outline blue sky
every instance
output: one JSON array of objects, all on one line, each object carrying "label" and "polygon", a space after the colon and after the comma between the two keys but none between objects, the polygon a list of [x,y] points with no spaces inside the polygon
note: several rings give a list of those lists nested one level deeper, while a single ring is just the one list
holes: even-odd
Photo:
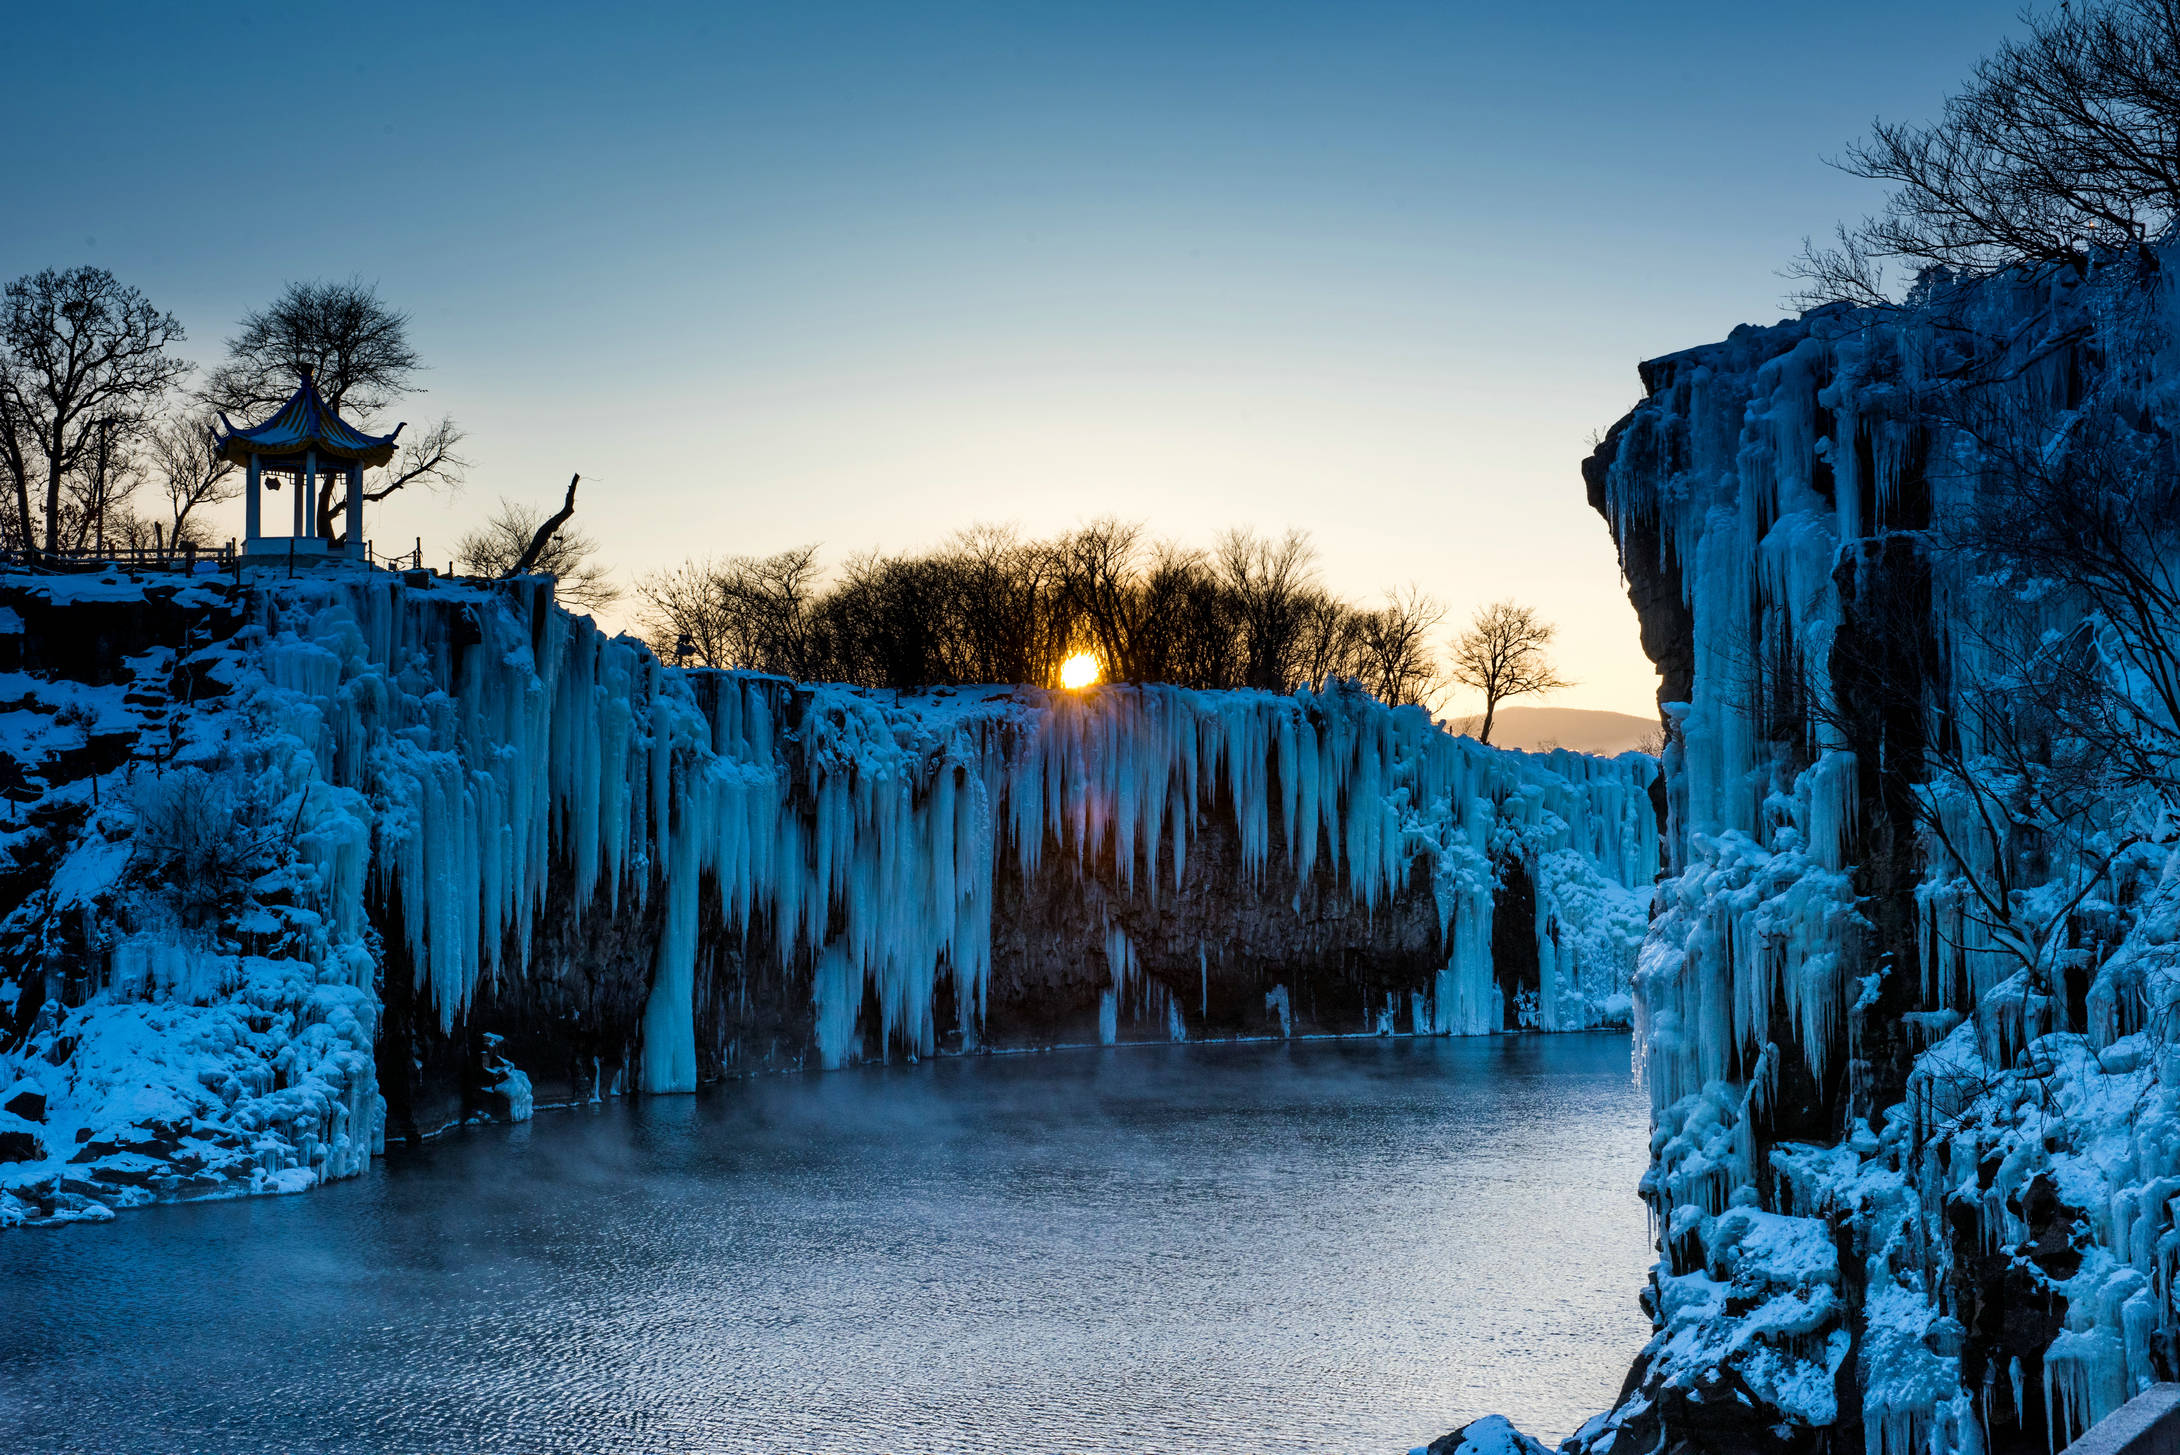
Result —
[{"label": "blue sky", "polygon": [[10,81],[0,92],[0,275],[91,261],[113,269],[190,327],[189,357],[211,363],[236,317],[293,278],[364,276],[412,315],[430,390],[400,417],[452,411],[471,432],[472,481],[460,495],[389,501],[370,534],[437,557],[502,494],[546,505],[582,470],[587,524],[624,576],[702,554],[925,545],[974,520],[1013,520],[1037,532],[1114,512],[1199,543],[1229,523],[1313,531],[1328,584],[1359,598],[1413,580],[1461,615],[1514,593],[1560,622],[1565,705],[1647,712],[1653,689],[1603,526],[1585,505],[1577,462],[1638,393],[1634,363],[1781,315],[1778,269],[1802,239],[1878,199],[1822,163],[1876,115],[1920,117],[2013,22],[2014,4],[1173,4],[673,5],[618,12],[583,7],[45,6],[12,20]]}]

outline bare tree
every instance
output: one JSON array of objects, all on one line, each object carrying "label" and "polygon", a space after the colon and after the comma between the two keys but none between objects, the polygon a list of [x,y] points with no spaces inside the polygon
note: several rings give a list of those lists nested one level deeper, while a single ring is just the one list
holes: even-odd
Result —
[{"label": "bare tree", "polygon": [[1442,672],[1430,649],[1429,638],[1444,618],[1444,607],[1412,585],[1403,592],[1388,592],[1385,606],[1376,611],[1360,614],[1357,619],[1356,669],[1366,688],[1379,700],[1392,705],[1422,703],[1440,683]]},{"label": "bare tree", "polygon": [[36,544],[29,501],[34,480],[42,486],[42,460],[31,419],[19,402],[24,391],[20,367],[16,365],[9,350],[0,347],[0,528],[0,537],[9,547],[28,550]]},{"label": "bare tree", "polygon": [[1010,526],[980,525],[958,532],[938,554],[948,588],[949,641],[944,652],[951,677],[968,682],[1052,683],[1074,644],[1073,618],[1066,604],[1062,553],[1051,543],[1026,541]]},{"label": "bare tree", "polygon": [[[461,537],[456,557],[467,574],[495,578],[537,571],[555,577],[555,595],[562,600],[594,611],[618,601],[622,593],[607,568],[595,560],[597,545],[585,532],[567,525],[567,514],[548,518],[537,508],[504,498],[481,527]],[[572,514],[574,488],[571,483],[566,511]]]},{"label": "bare tree", "polygon": [[1137,639],[1144,617],[1144,605],[1139,586],[1140,563],[1145,544],[1142,524],[1105,517],[1081,527],[1061,543],[1064,589],[1088,645],[1097,654],[1108,676],[1121,681],[1145,681],[1142,645]]},{"label": "bare tree", "polygon": [[1478,610],[1469,629],[1454,640],[1449,674],[1453,681],[1484,694],[1485,708],[1477,737],[1488,744],[1498,706],[1508,698],[1550,692],[1573,684],[1557,676],[1546,651],[1556,632],[1556,626],[1540,619],[1532,608],[1508,599],[1488,605]]},{"label": "bare tree", "polygon": [[42,489],[44,549],[57,551],[65,542],[64,483],[87,470],[99,474],[91,490],[102,506],[109,491],[116,437],[135,431],[158,398],[187,372],[189,365],[166,351],[185,336],[181,324],[102,268],[84,266],[63,271],[50,269],[8,283],[0,303],[0,462],[13,493],[15,524],[22,546],[33,547],[33,486]]},{"label": "bare tree", "polygon": [[155,422],[145,433],[143,444],[144,465],[166,504],[166,537],[178,545],[192,528],[191,515],[201,507],[214,506],[236,498],[241,489],[242,473],[213,449],[214,412],[202,405],[180,409]]},{"label": "bare tree", "polygon": [[[214,407],[238,416],[258,416],[288,399],[305,367],[328,404],[373,433],[386,432],[381,416],[399,397],[422,392],[414,381],[424,365],[408,338],[409,316],[379,299],[375,286],[355,279],[290,283],[270,306],[245,315],[235,336],[227,340],[228,358],[208,377],[202,393]],[[449,415],[405,436],[398,456],[387,466],[365,473],[363,499],[374,504],[411,485],[458,487],[469,464],[458,451],[465,434]],[[321,483],[317,505],[321,532],[337,539],[345,516],[345,477],[334,472]]]},{"label": "bare tree", "polygon": [[898,689],[911,689],[949,681],[947,604],[951,593],[947,563],[933,556],[886,556],[873,550],[850,558],[842,565],[839,582],[816,603],[817,637],[845,680]]},{"label": "bare tree", "polygon": [[1880,121],[1835,164],[1851,174],[1893,187],[1883,214],[1840,229],[1835,246],[1806,248],[1788,275],[1803,280],[1798,302],[1888,302],[1884,262],[1977,276],[2022,263],[2082,265],[2096,253],[2141,246],[2169,234],[2180,215],[2180,0],[2079,0],[2051,12],[2025,14],[2026,33],[1979,62],[1967,84],[1945,101],[1940,119],[1926,125]]},{"label": "bare tree", "polygon": [[1240,668],[1236,650],[1238,632],[1233,603],[1202,552],[1164,541],[1152,546],[1140,573],[1142,607],[1137,635],[1136,669],[1140,679],[1203,687],[1229,687],[1238,684]]},{"label": "bare tree", "polygon": [[761,558],[733,557],[715,574],[715,588],[727,611],[728,664],[799,678],[838,675],[824,671],[814,639],[817,629],[811,612],[818,595],[817,546],[808,544]]},{"label": "bare tree", "polygon": [[1321,687],[1334,678],[1354,678],[1361,668],[1366,613],[1357,612],[1350,604],[1314,587],[1301,593],[1298,603],[1298,627],[1294,648],[1280,686],[1271,690],[1286,691],[1302,686]]},{"label": "bare tree", "polygon": [[1973,505],[1934,524],[1933,545],[1968,574],[1996,569],[2055,588],[2058,599],[2080,615],[2081,624],[2064,633],[2025,624],[1981,654],[2020,664],[2016,672],[2039,674],[2032,684],[2004,677],[1996,686],[1999,699],[2036,687],[2043,757],[2061,748],[2087,752],[2110,775],[2094,797],[2116,788],[2147,790],[2180,812],[2180,446],[2150,417],[2137,416],[2099,384],[2070,419],[1973,396],[1946,409],[1949,424],[1974,439],[1980,459],[1979,490]]},{"label": "bare tree", "polygon": [[354,411],[360,418],[376,415],[402,396],[417,391],[413,381],[424,365],[407,337],[410,316],[383,303],[373,285],[353,277],[345,282],[321,281],[291,282],[271,305],[245,313],[235,335],[227,341],[228,357],[207,379],[204,393],[219,407],[235,413],[258,414],[287,401],[302,370],[309,369],[321,394],[336,411]]},{"label": "bare tree", "polygon": [[636,582],[636,593],[642,604],[640,620],[646,638],[661,658],[679,664],[718,668],[734,665],[731,612],[718,587],[718,568],[708,562],[693,560],[677,568],[643,575]]},{"label": "bare tree", "polygon": [[63,546],[72,549],[105,549],[109,542],[109,527],[128,515],[127,502],[144,477],[139,451],[140,436],[151,426],[147,415],[125,420],[108,414],[95,422],[93,442],[81,467],[64,476],[58,535]]},{"label": "bare tree", "polygon": [[[816,546],[804,546],[765,557],[734,557],[715,562],[693,561],[673,571],[650,573],[638,579],[635,592],[642,604],[639,620],[647,639],[662,658],[687,664],[764,671],[804,679],[827,678],[864,679],[840,669],[841,659],[864,649],[858,641],[834,642],[820,618]],[[853,613],[836,610],[835,618]]]},{"label": "bare tree", "polygon": [[574,515],[580,474],[572,474],[561,508],[537,525],[532,532],[527,544],[506,571],[507,575],[520,575],[539,568],[539,562],[551,547],[555,537]]},{"label": "bare tree", "polygon": [[[1291,530],[1277,541],[1238,528],[1224,533],[1213,548],[1214,569],[1233,599],[1244,646],[1242,685],[1284,692],[1315,668],[1326,666],[1336,654],[1326,649],[1325,628],[1315,590],[1315,553],[1306,532]],[[1301,661],[1314,617],[1319,649],[1308,654],[1326,661]]]}]

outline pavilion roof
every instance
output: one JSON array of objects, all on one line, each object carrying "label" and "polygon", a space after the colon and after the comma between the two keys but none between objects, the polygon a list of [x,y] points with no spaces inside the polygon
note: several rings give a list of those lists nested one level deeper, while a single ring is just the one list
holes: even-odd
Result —
[{"label": "pavilion roof", "polygon": [[266,421],[253,427],[237,428],[221,413],[223,432],[214,433],[214,450],[220,457],[245,467],[253,453],[268,463],[275,458],[298,457],[311,451],[328,460],[355,460],[366,466],[382,466],[392,459],[400,426],[386,436],[367,435],[348,424],[323,400],[307,367],[303,372],[299,387],[284,405]]}]

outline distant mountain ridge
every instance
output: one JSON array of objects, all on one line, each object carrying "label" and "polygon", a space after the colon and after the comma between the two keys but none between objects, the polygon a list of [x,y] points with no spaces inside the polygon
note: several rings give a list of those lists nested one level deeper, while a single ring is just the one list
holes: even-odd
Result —
[{"label": "distant mountain ridge", "polygon": [[[1661,729],[1657,720],[1611,711],[1567,708],[1503,706],[1493,720],[1492,746],[1538,751],[1559,748],[1611,756],[1625,751],[1655,751]],[[1473,736],[1481,726],[1481,715],[1452,719],[1455,731]]]}]

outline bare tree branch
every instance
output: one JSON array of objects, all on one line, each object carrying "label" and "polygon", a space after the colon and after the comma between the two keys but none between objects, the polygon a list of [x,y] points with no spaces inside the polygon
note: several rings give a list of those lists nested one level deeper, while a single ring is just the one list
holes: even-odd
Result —
[{"label": "bare tree branch", "polygon": [[519,557],[503,574],[509,576],[521,575],[532,569],[538,562],[557,533],[573,515],[580,473],[571,475],[562,508],[539,525]]},{"label": "bare tree branch", "polygon": [[1808,306],[1837,301],[1865,304],[1893,302],[1882,264],[1900,262],[1912,277],[1929,273],[1982,276],[2016,265],[2085,267],[2092,258],[2134,251],[2147,262],[2146,245],[2170,234],[2180,216],[2180,0],[2080,0],[2050,12],[2025,14],[2026,35],[2004,41],[1945,102],[1938,120],[1921,125],[1880,120],[1833,165],[1893,189],[1881,214],[1840,229],[1835,246],[1805,249],[1788,274],[1804,283],[1793,301]]}]

